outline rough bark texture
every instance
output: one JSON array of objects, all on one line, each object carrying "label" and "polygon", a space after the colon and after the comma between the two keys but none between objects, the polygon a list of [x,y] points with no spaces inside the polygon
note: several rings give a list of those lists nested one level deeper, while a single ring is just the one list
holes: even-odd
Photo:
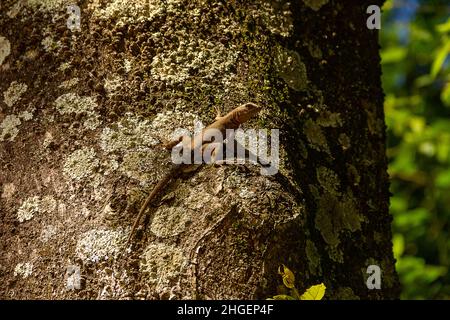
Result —
[{"label": "rough bark texture", "polygon": [[[78,1],[81,11],[81,31],[71,32],[66,25],[66,5],[73,1],[57,0],[13,0],[1,2],[0,19],[0,212],[0,298],[92,299],[141,298],[154,299],[181,298],[267,298],[281,291],[277,267],[283,263],[295,272],[299,291],[322,281],[327,287],[325,299],[397,299],[399,287],[392,254],[385,133],[377,32],[366,28],[366,6],[382,1],[313,0],[283,1],[100,0]],[[259,118],[247,124],[247,128],[281,128],[280,174],[262,177],[258,167],[250,165],[205,167],[169,185],[160,203],[151,208],[131,247],[124,242],[142,201],[166,169],[171,157],[157,143],[175,134],[175,128],[191,128],[200,121],[206,125],[215,118],[214,105],[225,112],[248,100],[265,107]],[[366,268],[373,263],[382,267],[382,290],[368,290]],[[80,267],[82,278],[81,288],[73,291],[67,287],[70,266]]]}]

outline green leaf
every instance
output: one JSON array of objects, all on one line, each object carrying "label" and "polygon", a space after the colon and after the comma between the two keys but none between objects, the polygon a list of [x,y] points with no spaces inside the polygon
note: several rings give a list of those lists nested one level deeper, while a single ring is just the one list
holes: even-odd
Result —
[{"label": "green leaf", "polygon": [[390,10],[394,7],[394,1],[392,0],[386,0],[384,3],[382,8],[383,12],[386,12]]},{"label": "green leaf", "polygon": [[439,135],[437,143],[437,150],[436,157],[439,162],[448,165],[448,163],[450,152],[450,135],[446,133],[444,133]]},{"label": "green leaf", "polygon": [[414,152],[415,146],[408,145],[406,144],[402,144],[399,149],[396,157],[389,168],[389,173],[392,174],[399,173],[407,175],[412,175],[418,170],[415,156]]},{"label": "green leaf", "polygon": [[407,54],[407,49],[403,47],[391,47],[381,51],[381,63],[384,64],[399,62],[405,58]]},{"label": "green leaf", "polygon": [[441,100],[445,106],[450,107],[450,83],[447,83],[444,87],[441,93]]},{"label": "green leaf", "polygon": [[271,299],[267,299],[270,300],[295,300],[292,296],[286,295],[277,295],[275,296]]},{"label": "green leaf", "polygon": [[411,44],[413,45],[420,41],[425,42],[429,41],[433,39],[433,35],[427,30],[418,25],[412,24],[410,26],[411,37],[414,42],[414,43]]},{"label": "green leaf", "polygon": [[393,238],[393,248],[394,256],[398,261],[404,252],[405,244],[403,235],[399,234],[395,234]]},{"label": "green leaf", "polygon": [[447,272],[447,268],[443,266],[427,265],[426,264],[424,272],[425,271],[423,276],[424,280],[430,283],[438,279],[439,277],[444,276],[445,276]]},{"label": "green leaf", "polygon": [[447,273],[447,268],[442,266],[428,265],[426,264],[424,259],[412,256],[405,256],[399,260],[396,266],[399,273],[403,275],[401,279],[403,283],[407,283],[410,285],[420,283],[428,285],[439,278]]},{"label": "green leaf", "polygon": [[323,297],[325,293],[326,287],[322,282],[321,284],[312,286],[306,290],[306,292],[299,298],[302,300],[321,300]]},{"label": "green leaf", "polygon": [[398,212],[395,217],[394,223],[395,227],[400,228],[403,230],[410,230],[413,228],[422,227],[425,223],[430,217],[429,211],[425,208],[416,208],[411,210],[403,212]]},{"label": "green leaf", "polygon": [[[295,277],[292,271],[289,269],[284,265],[280,266],[278,272],[282,277],[282,279],[285,286],[290,289],[294,288],[295,284]],[[281,268],[282,266],[282,270]]]},{"label": "green leaf", "polygon": [[408,207],[408,205],[407,200],[403,197],[399,195],[394,195],[390,200],[390,210],[394,212],[399,212],[406,211]]},{"label": "green leaf", "polygon": [[435,182],[436,186],[444,188],[449,187],[450,187],[450,169],[447,170],[443,171],[441,171],[437,176]]},{"label": "green leaf", "polygon": [[418,133],[423,132],[424,129],[426,125],[426,121],[424,117],[415,116],[411,116],[409,121],[409,125],[412,131]]},{"label": "green leaf", "polygon": [[448,18],[446,22],[441,24],[436,25],[436,30],[441,33],[445,33],[450,32],[450,18]]},{"label": "green leaf", "polygon": [[295,287],[291,289],[291,293],[292,297],[293,297],[297,300],[300,300],[300,295],[297,289]]},{"label": "green leaf", "polygon": [[419,88],[431,85],[433,84],[434,80],[429,74],[425,74],[421,76],[418,76],[414,81],[415,86]]},{"label": "green leaf", "polygon": [[447,56],[450,51],[450,41],[446,40],[448,41],[445,41],[444,45],[438,49],[436,56],[432,64],[430,73],[433,78],[435,78],[441,69],[442,66],[445,61]]}]

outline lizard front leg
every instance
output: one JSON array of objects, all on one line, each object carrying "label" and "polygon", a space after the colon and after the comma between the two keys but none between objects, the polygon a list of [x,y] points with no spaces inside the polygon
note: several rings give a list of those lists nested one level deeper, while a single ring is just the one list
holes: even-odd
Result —
[{"label": "lizard front leg", "polygon": [[214,109],[216,110],[216,114],[215,121],[217,121],[221,119],[222,118],[221,113],[221,112],[218,106],[215,106]]},{"label": "lizard front leg", "polygon": [[179,136],[179,137],[171,141],[163,143],[163,147],[167,150],[171,150],[174,147],[181,142],[184,136]]}]

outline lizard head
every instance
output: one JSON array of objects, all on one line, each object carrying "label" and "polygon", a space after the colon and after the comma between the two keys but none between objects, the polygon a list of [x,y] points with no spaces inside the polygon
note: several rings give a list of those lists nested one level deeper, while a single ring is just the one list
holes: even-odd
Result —
[{"label": "lizard head", "polygon": [[248,102],[236,108],[236,110],[238,117],[240,123],[243,123],[247,121],[254,116],[259,113],[259,112],[262,108],[259,106],[253,103]]}]

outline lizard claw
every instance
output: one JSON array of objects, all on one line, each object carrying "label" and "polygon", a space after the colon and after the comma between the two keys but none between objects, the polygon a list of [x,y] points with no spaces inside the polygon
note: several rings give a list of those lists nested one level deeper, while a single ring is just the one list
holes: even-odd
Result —
[{"label": "lizard claw", "polygon": [[162,143],[162,144],[165,149],[170,151],[171,150],[178,144],[182,141],[183,137],[183,136],[178,137],[178,138],[171,141],[167,141]]},{"label": "lizard claw", "polygon": [[221,117],[222,119],[220,108],[218,106],[214,106],[214,108],[216,111],[216,115],[215,119],[216,121],[220,119]]}]

